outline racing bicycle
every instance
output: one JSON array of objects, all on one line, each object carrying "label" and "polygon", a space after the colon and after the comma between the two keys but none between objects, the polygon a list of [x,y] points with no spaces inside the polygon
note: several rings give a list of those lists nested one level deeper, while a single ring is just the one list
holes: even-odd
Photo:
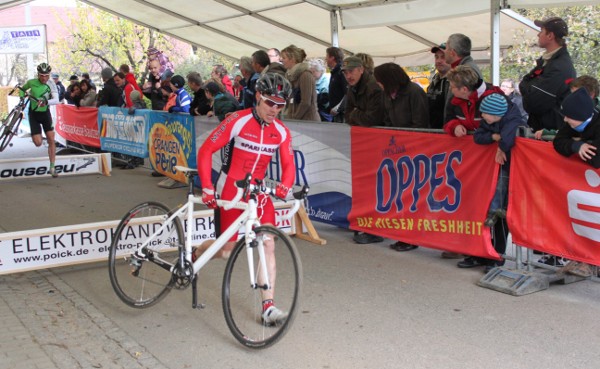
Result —
[{"label": "racing bicycle", "polygon": [[[294,242],[288,235],[272,225],[260,224],[257,214],[259,194],[274,195],[276,190],[261,183],[251,183],[251,175],[236,183],[238,190],[234,199],[230,201],[218,199],[217,204],[225,209],[241,209],[242,213],[194,263],[192,259],[192,242],[199,237],[193,235],[195,226],[194,205],[203,203],[194,193],[193,179],[197,170],[176,165],[177,170],[185,173],[188,181],[187,203],[173,210],[158,202],[146,202],[133,207],[122,219],[114,233],[109,252],[109,273],[112,286],[118,297],[130,307],[145,308],[156,304],[173,289],[183,290],[192,285],[192,308],[203,308],[204,304],[198,304],[197,293],[197,273],[235,234],[242,234],[227,260],[222,285],[222,306],[227,324],[231,332],[240,343],[251,348],[266,348],[281,339],[289,329],[298,311],[298,300],[303,278],[301,261]],[[275,302],[278,308],[288,313],[288,317],[282,323],[269,325],[262,320],[262,291],[275,288],[270,282],[265,251],[265,242],[275,242],[276,278]],[[289,220],[309,193],[306,186],[293,195],[293,205],[286,215]],[[247,201],[240,201],[244,197]]]},{"label": "racing bicycle", "polygon": [[4,151],[7,147],[12,146],[11,141],[13,137],[17,135],[19,127],[24,116],[24,112],[28,104],[30,99],[37,101],[39,100],[34,97],[29,95],[27,91],[23,90],[21,86],[17,85],[8,95],[12,95],[16,90],[20,90],[24,92],[24,96],[21,96],[19,101],[15,107],[10,112],[6,118],[2,120],[0,124],[0,152]]}]

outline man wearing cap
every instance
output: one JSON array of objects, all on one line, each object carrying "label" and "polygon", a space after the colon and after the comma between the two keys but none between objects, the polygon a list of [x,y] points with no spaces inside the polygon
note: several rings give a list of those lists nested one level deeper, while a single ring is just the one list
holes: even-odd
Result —
[{"label": "man wearing cap", "polygon": [[[344,59],[341,68],[345,78],[349,86],[346,95],[345,122],[351,125],[366,126],[374,126],[383,125],[383,101],[382,97],[383,91],[377,83],[373,75],[366,72],[361,59],[355,56],[351,56]],[[356,243],[366,244],[384,241],[382,237],[363,232],[356,232],[353,239]]]},{"label": "man wearing cap", "polygon": [[431,51],[434,55],[434,57],[436,72],[430,81],[429,87],[427,89],[427,94],[429,105],[430,128],[442,129],[444,122],[444,113],[449,84],[445,77],[451,66],[446,62],[445,55],[446,44],[442,43],[441,45],[432,47]]},{"label": "man wearing cap", "polygon": [[559,112],[560,104],[569,92],[568,81],[576,77],[576,72],[566,46],[564,37],[568,35],[568,26],[562,18],[552,17],[543,21],[535,20],[534,24],[542,29],[538,34],[538,46],[547,50],[536,62],[536,66],[528,74],[524,76],[519,86],[520,91],[523,97],[523,106],[529,115],[528,124],[535,132],[535,137],[540,139],[544,130],[557,130],[565,125]]},{"label": "man wearing cap", "polygon": [[383,125],[382,89],[378,86],[374,77],[370,73],[365,73],[365,69],[360,58],[355,56],[351,56],[344,59],[343,63],[341,68],[349,86],[346,96],[346,101],[345,122],[351,125],[368,126],[374,126]]},{"label": "man wearing cap", "polygon": [[52,79],[57,88],[58,94],[58,99],[61,103],[63,100],[65,95],[66,89],[65,87],[60,80],[59,74],[57,73],[52,73],[51,76]]},{"label": "man wearing cap", "polygon": [[600,168],[600,154],[597,152],[600,147],[600,114],[594,110],[594,102],[585,89],[586,88],[580,88],[565,98],[561,107],[561,113],[564,117],[564,120],[567,124],[559,130],[553,141],[553,145],[556,151],[562,155],[568,157],[575,154],[582,160],[595,168]]},{"label": "man wearing cap", "polygon": [[170,81],[171,89],[176,95],[176,101],[175,105],[169,108],[169,113],[188,113],[189,115],[190,109],[191,99],[187,91],[183,88],[185,84],[185,81],[183,77],[179,75],[174,75]]}]

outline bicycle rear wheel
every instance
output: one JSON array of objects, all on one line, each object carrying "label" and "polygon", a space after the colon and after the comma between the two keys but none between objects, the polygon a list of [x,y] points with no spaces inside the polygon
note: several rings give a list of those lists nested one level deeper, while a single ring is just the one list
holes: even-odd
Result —
[{"label": "bicycle rear wheel", "polygon": [[275,343],[285,335],[294,321],[298,308],[299,296],[302,283],[302,268],[300,259],[293,241],[285,234],[273,226],[267,225],[255,228],[258,243],[262,243],[266,239],[273,239],[275,244],[276,280],[274,291],[274,303],[277,308],[289,315],[283,323],[269,326],[263,322],[262,315],[263,288],[251,287],[249,265],[253,265],[255,278],[260,284],[260,267],[258,251],[257,247],[251,247],[251,261],[243,238],[238,241],[227,263],[224,278],[222,292],[222,300],[225,318],[228,326],[235,338],[244,345],[251,348],[265,348]]},{"label": "bicycle rear wheel", "polygon": [[22,113],[21,109],[15,108],[9,114],[6,119],[2,121],[0,128],[0,152],[4,150],[9,145],[11,140],[12,140],[13,136],[17,135],[18,130],[20,123],[22,119]]},{"label": "bicycle rear wheel", "polygon": [[[132,307],[139,308],[149,307],[161,300],[172,288],[175,282],[169,269],[176,263],[179,257],[179,249],[185,241],[183,229],[179,218],[174,218],[161,233],[154,237],[144,250],[140,250],[140,246],[157,230],[164,224],[172,213],[165,205],[157,202],[146,202],[136,206],[125,215],[117,227],[109,251],[109,273],[112,286],[118,297],[126,304]],[[146,256],[141,258],[135,254],[137,250]]]}]

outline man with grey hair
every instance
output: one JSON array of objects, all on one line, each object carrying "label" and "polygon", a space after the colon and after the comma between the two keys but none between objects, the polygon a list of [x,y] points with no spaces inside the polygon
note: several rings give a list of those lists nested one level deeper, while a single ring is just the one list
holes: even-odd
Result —
[{"label": "man with grey hair", "polygon": [[[483,80],[482,74],[480,70],[471,55],[471,50],[472,44],[470,38],[464,34],[456,33],[450,35],[446,43],[446,47],[444,55],[446,61],[451,67],[453,69],[460,65],[470,66],[477,74],[479,78]],[[454,96],[451,90],[449,90],[446,99],[446,110],[444,114],[444,123],[448,122],[448,120],[453,119],[452,108],[450,102]]]},{"label": "man with grey hair", "polygon": [[205,115],[210,111],[210,103],[206,97],[204,89],[202,88],[203,82],[201,76],[198,72],[190,72],[186,77],[188,85],[193,92],[194,96],[193,100],[190,105],[190,113],[192,116]]},{"label": "man with grey hair", "polygon": [[245,56],[240,58],[239,68],[242,75],[245,81],[245,85],[242,92],[242,102],[241,104],[243,109],[250,108],[256,105],[255,88],[256,82],[260,76],[260,74],[256,73],[252,65],[252,58]]},{"label": "man with grey hair", "polygon": [[481,72],[471,56],[472,43],[469,37],[463,34],[456,33],[451,35],[450,35],[446,43],[445,56],[447,64],[450,64],[452,69],[459,65],[467,65],[474,69],[481,78],[482,76]]}]

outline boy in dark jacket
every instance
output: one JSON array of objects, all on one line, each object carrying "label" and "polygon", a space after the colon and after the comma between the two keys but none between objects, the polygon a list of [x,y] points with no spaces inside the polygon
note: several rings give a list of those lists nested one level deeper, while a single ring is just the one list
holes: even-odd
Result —
[{"label": "boy in dark jacket", "polygon": [[483,121],[474,133],[474,141],[478,144],[493,144],[497,142],[498,144],[495,160],[501,167],[500,173],[498,178],[496,191],[489,208],[488,216],[485,222],[485,226],[493,226],[499,218],[504,218],[506,213],[508,181],[508,177],[510,161],[510,150],[514,146],[517,128],[525,125],[523,118],[517,106],[509,102],[503,94],[494,93],[485,97],[481,102],[480,107],[481,117]]},{"label": "boy in dark jacket", "polygon": [[600,114],[594,110],[594,103],[592,99],[584,88],[579,88],[570,95],[566,97],[561,106],[561,112],[567,125],[559,130],[553,142],[554,149],[562,155],[568,157],[575,154],[582,160],[595,168],[600,168],[600,155],[598,155],[598,148],[600,148]]}]

